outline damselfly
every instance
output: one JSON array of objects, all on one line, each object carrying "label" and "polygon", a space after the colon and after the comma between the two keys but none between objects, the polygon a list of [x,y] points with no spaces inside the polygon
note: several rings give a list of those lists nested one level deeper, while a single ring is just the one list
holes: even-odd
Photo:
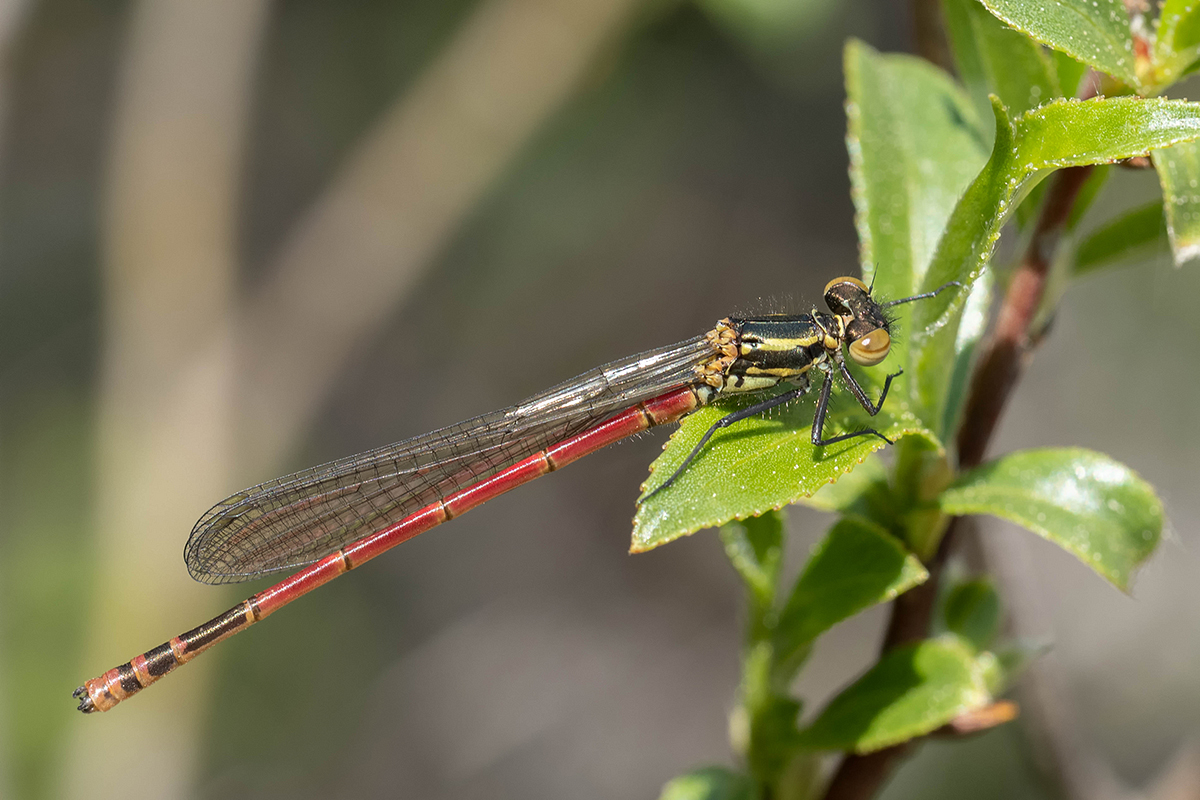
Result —
[{"label": "damselfly", "polygon": [[82,712],[106,711],[210,647],[328,581],[391,548],[506,491],[652,426],[673,422],[716,399],[789,385],[789,389],[728,415],[713,425],[682,464],[654,493],[673,483],[718,430],[796,399],[810,390],[809,374],[814,368],[825,374],[811,431],[812,444],[822,446],[861,436],[887,437],[871,427],[826,437],[823,431],[835,372],[870,416],[877,415],[898,372],[887,375],[879,400],[873,403],[847,366],[844,349],[856,365],[873,366],[889,355],[892,331],[887,307],[931,297],[947,287],[881,304],[872,298],[870,288],[854,277],[840,277],[828,283],[823,295],[830,312],[723,319],[705,335],[598,367],[516,405],[399,443],[281,477],[235,494],[213,507],[197,522],[185,547],[185,561],[192,578],[213,584],[243,581],[286,570],[300,570],[211,620],[91,680],[74,691]]}]

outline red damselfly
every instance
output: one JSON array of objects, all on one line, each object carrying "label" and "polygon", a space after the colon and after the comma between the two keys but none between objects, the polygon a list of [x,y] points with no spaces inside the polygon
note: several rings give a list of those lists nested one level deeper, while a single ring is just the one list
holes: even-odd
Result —
[{"label": "red damselfly", "polygon": [[886,438],[872,427],[825,437],[823,429],[835,372],[869,415],[877,414],[898,371],[887,376],[879,400],[873,403],[847,367],[843,348],[860,367],[881,363],[891,347],[891,324],[886,307],[932,296],[956,282],[930,292],[880,304],[857,278],[840,277],[827,284],[823,295],[830,312],[724,319],[703,336],[600,366],[516,405],[401,442],[275,479],[235,494],[213,507],[197,522],[185,547],[185,561],[192,578],[211,584],[245,581],[281,571],[299,571],[215,618],[91,680],[75,690],[81,712],[106,711],[205,650],[328,581],[391,548],[506,491],[652,426],[673,422],[715,399],[788,385],[792,388],[722,418],[713,425],[677,470],[655,492],[673,483],[717,430],[796,399],[808,391],[812,368],[825,374],[811,431],[812,443],[822,446],[860,436]]}]

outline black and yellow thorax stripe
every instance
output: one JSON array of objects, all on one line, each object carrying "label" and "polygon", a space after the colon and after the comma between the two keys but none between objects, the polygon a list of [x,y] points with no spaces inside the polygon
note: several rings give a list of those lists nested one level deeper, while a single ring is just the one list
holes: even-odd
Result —
[{"label": "black and yellow thorax stripe", "polygon": [[813,365],[827,358],[828,348],[839,346],[836,337],[829,334],[838,330],[836,318],[818,312],[816,316],[812,314],[794,315],[773,315],[750,318],[730,318],[723,320],[708,336],[723,356],[707,367],[707,381],[721,392],[748,392],[769,388],[783,382],[793,382],[803,377]]}]

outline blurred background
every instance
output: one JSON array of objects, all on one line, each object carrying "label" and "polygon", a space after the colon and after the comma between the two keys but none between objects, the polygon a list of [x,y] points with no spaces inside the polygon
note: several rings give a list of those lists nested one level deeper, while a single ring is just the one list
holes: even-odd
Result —
[{"label": "blurred background", "polygon": [[[0,796],[18,798],[173,797],[652,798],[667,778],[702,763],[730,763],[725,724],[738,679],[740,588],[711,531],[636,558],[626,555],[633,504],[663,431],[608,450],[409,543],[232,640],[112,714],[82,717],[69,696],[76,685],[223,610],[264,585],[207,588],[189,580],[180,553],[193,523],[213,502],[248,484],[496,409],[610,359],[692,336],[731,311],[810,307],[829,277],[858,271],[845,148],[841,48],[852,34],[887,52],[912,50],[911,8],[883,0],[447,0],[332,3],[309,0],[4,0],[0,6],[0,675],[9,691],[0,708]],[[1147,262],[1099,274],[1074,288],[1009,411],[996,449],[1071,443],[1107,452],[1135,468],[1162,492],[1171,521],[1170,535],[1127,597],[1059,550],[999,522],[981,525],[981,537],[1011,571],[1022,634],[1055,643],[1025,692],[1039,713],[964,743],[927,745],[894,777],[886,798],[1051,797],[1044,756],[1053,749],[1116,797],[1179,798],[1200,796],[1200,434],[1193,420],[1200,386],[1197,270],[1172,268],[1165,248]],[[815,708],[874,658],[885,614],[876,608],[826,635],[798,687]],[[1118,173],[1091,218],[1156,195],[1154,174]],[[828,522],[801,508],[791,515],[793,570]]]}]

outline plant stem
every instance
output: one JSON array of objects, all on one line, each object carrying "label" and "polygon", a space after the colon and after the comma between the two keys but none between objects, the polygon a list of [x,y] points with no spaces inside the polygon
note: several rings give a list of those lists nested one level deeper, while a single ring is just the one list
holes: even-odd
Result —
[{"label": "plant stem", "polygon": [[914,50],[923,58],[949,72],[953,70],[948,43],[942,21],[941,4],[939,0],[910,0],[914,32]]},{"label": "plant stem", "polygon": [[971,468],[981,463],[1005,405],[1023,370],[1035,343],[1030,340],[1029,331],[1043,296],[1050,265],[1078,194],[1093,168],[1085,166],[1064,169],[1054,175],[1030,242],[1021,264],[1013,276],[998,315],[990,346],[975,370],[958,438],[959,468]]},{"label": "plant stem", "polygon": [[[1030,331],[1046,287],[1048,271],[1078,194],[1093,167],[1086,166],[1063,169],[1054,175],[1028,247],[1010,283],[987,348],[974,372],[957,441],[959,468],[968,469],[981,463],[1003,410],[1018,381],[1032,351],[1039,342],[1031,340]],[[883,647],[884,651],[928,636],[941,573],[951,549],[960,518],[953,519],[928,567],[930,576],[925,583],[895,599]],[[911,751],[912,742],[864,755],[845,756],[834,775],[825,794],[825,800],[867,800],[874,797],[901,757]]]}]

